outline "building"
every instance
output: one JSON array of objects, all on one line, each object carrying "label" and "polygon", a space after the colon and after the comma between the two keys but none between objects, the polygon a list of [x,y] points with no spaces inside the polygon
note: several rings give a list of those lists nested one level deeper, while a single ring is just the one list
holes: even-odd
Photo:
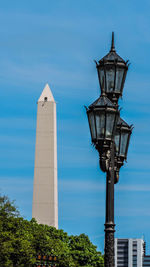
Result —
[{"label": "building", "polygon": [[144,250],[144,254],[143,267],[150,267],[150,255],[145,255],[146,249],[146,244],[145,242]]},{"label": "building", "polygon": [[42,224],[46,224],[58,228],[58,203],[57,196],[58,192],[57,187],[57,145],[56,122],[56,104],[50,88],[47,83],[37,103],[38,104],[37,111],[36,141],[35,154],[34,179],[33,200],[32,217],[36,219],[38,223]]},{"label": "building", "polygon": [[117,239],[116,237],[115,242],[115,267],[143,267],[143,263],[145,252],[145,243],[143,239]]},{"label": "building", "polygon": [[144,255],[143,267],[150,267],[150,255]]}]

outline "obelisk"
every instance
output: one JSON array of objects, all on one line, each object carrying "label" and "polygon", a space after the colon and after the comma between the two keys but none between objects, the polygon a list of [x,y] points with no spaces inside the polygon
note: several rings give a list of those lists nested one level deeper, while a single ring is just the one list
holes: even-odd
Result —
[{"label": "obelisk", "polygon": [[32,216],[40,224],[44,224],[58,228],[58,202],[57,179],[57,144],[56,121],[56,103],[53,97],[52,93],[48,84],[47,83],[37,103],[38,104],[37,113],[36,141],[35,154],[34,179],[33,199]]}]

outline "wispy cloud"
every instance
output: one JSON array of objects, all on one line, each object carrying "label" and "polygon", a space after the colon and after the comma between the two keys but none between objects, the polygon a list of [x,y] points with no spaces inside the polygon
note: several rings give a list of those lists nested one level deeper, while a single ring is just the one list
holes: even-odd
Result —
[{"label": "wispy cloud", "polygon": [[92,181],[90,182],[86,180],[85,181],[73,180],[60,180],[59,183],[59,187],[60,191],[69,191],[73,192],[74,190],[74,192],[79,191],[77,192],[82,191],[97,191],[97,192],[105,190],[105,186],[101,184],[92,182]]},{"label": "wispy cloud", "polygon": [[[102,182],[88,181],[90,180],[86,178],[85,181],[75,180],[65,180],[60,179],[59,182],[59,190],[64,192],[66,191],[73,192],[77,192],[81,191],[84,192],[89,191],[98,192],[105,191],[105,184],[100,183]],[[115,190],[118,192],[124,192],[122,191],[129,192],[150,192],[150,186],[148,185],[139,184],[129,185],[119,185],[119,184],[115,186]]]},{"label": "wispy cloud", "polygon": [[[28,193],[32,191],[33,179],[33,177],[31,180],[31,177],[25,177],[17,176],[19,177],[9,176],[1,176],[0,179],[0,192],[4,194],[9,194],[14,196],[19,194],[20,195],[24,193]],[[13,198],[16,199],[16,197]]]},{"label": "wispy cloud", "polygon": [[13,117],[9,116],[11,117],[1,117],[0,119],[0,123],[3,127],[3,130],[8,129],[14,129],[18,130],[19,129],[24,129],[22,130],[28,129],[32,130],[36,128],[35,127],[36,121],[33,119],[29,117],[30,118],[21,117],[17,116],[19,117]]},{"label": "wispy cloud", "polygon": [[[22,66],[18,63],[11,61],[4,61],[6,62],[1,63],[3,67],[0,76],[0,80],[5,80],[9,85],[9,83],[15,85],[20,85],[20,83],[27,84],[34,84],[32,91],[36,90],[38,89],[34,89],[36,83],[36,85],[42,82],[49,82],[50,85],[55,85],[56,92],[60,94],[61,95],[73,95],[71,96],[76,95],[76,91],[77,89],[81,92],[80,88],[83,87],[82,91],[85,92],[85,85],[89,84],[93,85],[90,83],[92,82],[89,76],[89,74],[87,78],[86,72],[79,70],[81,71],[76,71],[68,69],[62,69],[60,65],[47,64],[42,63],[39,65],[33,63],[29,65],[22,65]],[[66,89],[62,91],[62,87],[65,87]],[[71,90],[70,92],[70,88],[74,88]],[[76,90],[75,91],[74,89],[76,86]]]},{"label": "wispy cloud", "polygon": [[149,185],[137,184],[139,185],[135,184],[133,185],[128,185],[130,186],[124,185],[120,185],[116,186],[116,191],[121,191],[119,192],[123,191],[134,192],[132,191],[137,192],[150,192],[150,187]]},{"label": "wispy cloud", "polygon": [[28,177],[20,176],[0,176],[0,194],[9,196],[10,200],[15,200],[15,203],[18,208],[19,208],[21,215],[22,215],[29,218],[30,217],[31,218],[32,201],[33,185],[33,177],[27,176]]}]

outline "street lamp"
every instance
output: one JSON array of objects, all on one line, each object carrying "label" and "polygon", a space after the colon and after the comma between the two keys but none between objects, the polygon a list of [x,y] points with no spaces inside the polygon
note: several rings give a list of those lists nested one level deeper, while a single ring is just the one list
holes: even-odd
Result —
[{"label": "street lamp", "polygon": [[100,167],[103,172],[106,172],[106,201],[105,236],[105,267],[114,267],[114,234],[115,230],[114,217],[114,184],[118,182],[119,178],[119,171],[124,162],[127,158],[127,154],[128,150],[129,142],[133,127],[128,125],[125,121],[120,118],[120,112],[118,108],[118,100],[122,95],[125,80],[128,67],[128,61],[125,62],[120,56],[116,53],[114,45],[114,33],[112,33],[112,40],[111,49],[109,53],[99,61],[99,63],[96,62],[96,66],[98,73],[101,91],[101,96],[92,104],[86,109],[87,113],[91,136],[92,143],[99,152]]},{"label": "street lamp", "polygon": [[117,183],[119,179],[119,171],[124,162],[127,158],[127,154],[128,150],[130,137],[133,129],[133,125],[131,125],[129,126],[123,119],[119,118],[116,129],[115,136],[114,136],[116,152],[115,154],[116,160],[116,168],[115,183]]},{"label": "street lamp", "polygon": [[126,76],[129,64],[127,59],[126,63],[117,53],[116,53],[114,45],[114,33],[112,33],[112,42],[110,52],[97,63],[95,60],[98,73],[99,81],[101,90],[104,84],[104,90],[110,100],[115,103],[117,102],[119,97],[122,96],[122,93]]},{"label": "street lamp", "polygon": [[119,116],[119,112],[115,105],[106,97],[104,93],[95,101],[95,102],[88,107],[87,112],[90,129],[92,141],[95,147],[98,151],[100,155],[100,163],[101,169],[105,172],[107,168],[107,160],[109,153],[111,142],[116,130],[117,123]]}]

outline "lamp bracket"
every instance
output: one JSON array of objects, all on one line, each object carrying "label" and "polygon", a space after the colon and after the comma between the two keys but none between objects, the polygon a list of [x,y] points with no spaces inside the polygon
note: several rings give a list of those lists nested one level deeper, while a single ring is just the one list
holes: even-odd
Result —
[{"label": "lamp bracket", "polygon": [[107,172],[109,170],[110,166],[110,157],[111,153],[110,150],[105,150],[101,153],[99,150],[99,161],[100,167],[103,172]]}]

